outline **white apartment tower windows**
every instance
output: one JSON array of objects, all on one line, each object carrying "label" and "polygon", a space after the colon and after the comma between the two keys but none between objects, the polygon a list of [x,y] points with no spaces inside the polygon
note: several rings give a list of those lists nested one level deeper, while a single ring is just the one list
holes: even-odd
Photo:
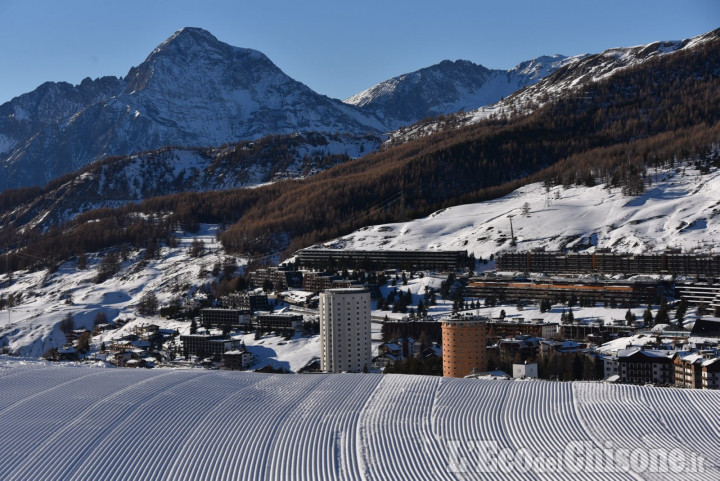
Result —
[{"label": "white apartment tower windows", "polygon": [[339,289],[329,289],[321,293],[319,306],[320,314],[321,369],[326,372],[361,372],[365,367],[370,368],[372,359],[371,344],[371,317],[370,294],[368,290],[361,288],[343,288]]}]

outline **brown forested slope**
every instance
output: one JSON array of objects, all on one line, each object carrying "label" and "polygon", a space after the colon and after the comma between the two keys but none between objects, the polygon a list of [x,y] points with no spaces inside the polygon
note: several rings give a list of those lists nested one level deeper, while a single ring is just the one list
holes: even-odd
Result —
[{"label": "brown forested slope", "polygon": [[[199,222],[221,223],[228,226],[220,238],[228,249],[245,253],[263,253],[293,249],[350,232],[359,226],[425,215],[438,208],[499,197],[527,182],[542,180],[553,183],[594,182],[600,180],[629,186],[628,194],[642,189],[642,175],[647,166],[707,152],[713,143],[720,141],[720,41],[716,32],[715,38],[692,50],[685,50],[650,60],[551,103],[529,115],[512,120],[494,119],[458,129],[450,129],[342,164],[306,180],[281,182],[255,189],[200,193],[186,193],[151,199],[135,205],[86,213],[64,226],[45,233],[13,233],[12,244],[25,247],[36,258],[58,260],[79,253],[125,243],[142,246],[145,242],[163,240],[175,226],[191,229]],[[13,257],[13,265],[18,267],[32,262]],[[554,75],[568,75],[564,68]]]}]

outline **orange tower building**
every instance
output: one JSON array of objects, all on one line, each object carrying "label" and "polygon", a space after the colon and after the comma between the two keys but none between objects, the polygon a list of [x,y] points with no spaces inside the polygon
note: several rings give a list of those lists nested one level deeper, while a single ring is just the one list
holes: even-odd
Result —
[{"label": "orange tower building", "polygon": [[442,319],[442,344],[443,376],[462,378],[474,372],[482,372],[487,371],[487,326],[484,318],[475,317],[467,319],[455,318]]}]

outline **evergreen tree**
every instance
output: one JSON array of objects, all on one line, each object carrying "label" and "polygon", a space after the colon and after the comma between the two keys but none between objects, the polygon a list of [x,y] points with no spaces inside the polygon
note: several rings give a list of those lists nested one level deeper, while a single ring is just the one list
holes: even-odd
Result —
[{"label": "evergreen tree", "polygon": [[156,295],[152,292],[148,292],[144,294],[138,306],[138,313],[142,315],[154,315],[157,310],[158,301]]},{"label": "evergreen tree", "polygon": [[635,322],[636,321],[636,317],[634,313],[629,309],[628,309],[625,316],[625,319],[628,326],[632,326]]},{"label": "evergreen tree", "polygon": [[522,207],[522,212],[523,216],[528,217],[531,209],[530,204],[527,202],[525,202]]},{"label": "evergreen tree", "polygon": [[675,317],[678,323],[678,324],[682,324],[688,308],[688,303],[686,299],[682,298],[678,304]]},{"label": "evergreen tree", "polygon": [[596,361],[589,356],[583,354],[582,358],[583,366],[581,380],[594,380],[595,378],[594,376],[595,370],[594,366]]},{"label": "evergreen tree", "polygon": [[650,306],[648,306],[644,312],[643,315],[643,322],[646,327],[652,327],[653,325],[653,317]]},{"label": "evergreen tree", "polygon": [[539,304],[539,308],[541,313],[545,313],[547,311],[546,306],[545,300],[543,299],[542,299]]},{"label": "evergreen tree", "polygon": [[571,296],[569,301],[568,302],[568,306],[570,307],[574,307],[577,303],[577,299],[574,293],[571,293]]},{"label": "evergreen tree", "polygon": [[96,327],[98,325],[107,323],[107,317],[105,312],[104,311],[100,311],[95,315],[93,323]]},{"label": "evergreen tree", "polygon": [[664,298],[661,301],[659,309],[657,314],[655,318],[655,324],[669,324],[670,320],[669,317],[667,304]]}]

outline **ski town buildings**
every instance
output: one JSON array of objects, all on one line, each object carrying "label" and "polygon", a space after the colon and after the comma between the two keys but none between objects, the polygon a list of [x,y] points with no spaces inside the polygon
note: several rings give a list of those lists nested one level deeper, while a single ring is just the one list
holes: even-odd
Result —
[{"label": "ski town buildings", "polygon": [[468,317],[457,316],[441,320],[442,328],[443,363],[443,377],[464,377],[473,373],[487,371],[487,319],[476,316]]},{"label": "ski town buildings", "polygon": [[357,250],[310,247],[296,252],[296,263],[300,266],[319,269],[336,268],[359,268],[367,270],[399,269],[412,270],[440,270],[447,271],[465,267],[469,259],[467,251],[421,250]]},{"label": "ski town buildings", "polygon": [[325,372],[359,372],[370,368],[372,360],[371,339],[370,292],[362,288],[342,288],[326,290],[320,294],[320,334],[321,370]]}]

